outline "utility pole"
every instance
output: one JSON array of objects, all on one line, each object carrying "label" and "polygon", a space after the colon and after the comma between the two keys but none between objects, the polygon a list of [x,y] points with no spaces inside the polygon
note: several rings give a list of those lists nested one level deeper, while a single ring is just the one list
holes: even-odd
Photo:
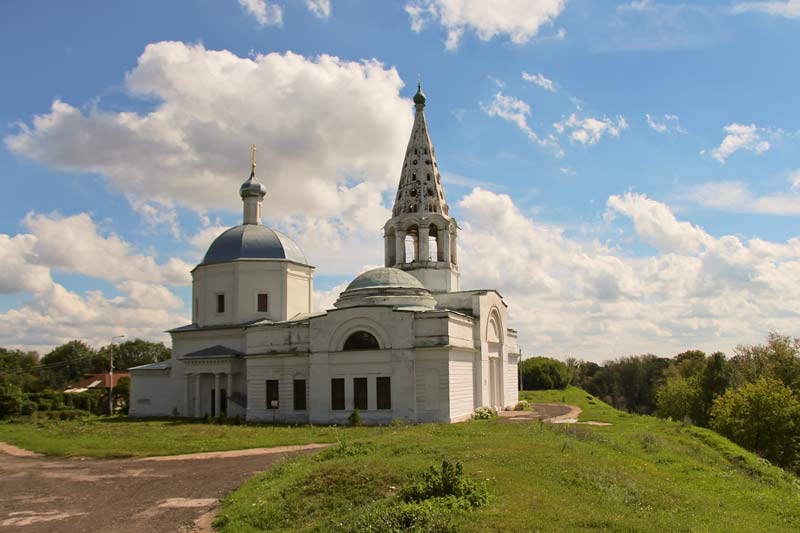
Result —
[{"label": "utility pole", "polygon": [[112,337],[110,346],[109,347],[109,359],[110,357],[109,366],[109,416],[113,416],[114,412],[113,387],[113,354],[114,340],[117,339],[125,338],[125,335],[120,335]]}]

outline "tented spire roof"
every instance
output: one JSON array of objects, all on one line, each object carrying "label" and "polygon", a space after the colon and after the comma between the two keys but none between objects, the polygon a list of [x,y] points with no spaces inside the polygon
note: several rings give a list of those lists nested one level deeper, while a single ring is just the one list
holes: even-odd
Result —
[{"label": "tented spire roof", "polygon": [[426,98],[418,84],[418,90],[414,97],[416,112],[414,122],[403,165],[397,193],[393,209],[393,217],[408,213],[439,213],[445,216],[449,216],[449,208],[446,202],[434,150],[428,129],[424,111]]}]

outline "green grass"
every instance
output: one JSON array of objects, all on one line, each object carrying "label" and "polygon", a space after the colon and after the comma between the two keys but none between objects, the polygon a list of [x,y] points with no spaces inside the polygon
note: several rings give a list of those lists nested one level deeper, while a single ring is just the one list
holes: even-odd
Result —
[{"label": "green grass", "polygon": [[582,419],[609,422],[612,426],[554,425],[543,423],[515,423],[496,419],[449,425],[427,425],[393,428],[361,438],[357,453],[349,446],[286,462],[277,468],[253,478],[225,500],[216,524],[224,531],[236,533],[265,530],[336,530],[339,524],[351,523],[354,517],[394,503],[398,490],[420,471],[447,458],[463,462],[467,475],[486,484],[491,494],[490,505],[476,510],[451,513],[451,529],[459,531],[743,531],[800,531],[800,483],[797,478],[761,460],[710,431],[663,420],[618,412],[577,388],[564,391],[525,392],[522,398],[533,402],[558,403],[563,400],[583,408]]},{"label": "green grass", "polygon": [[336,443],[344,435],[358,437],[379,433],[381,428],[349,428],[317,426],[240,426],[207,424],[182,420],[158,420],[92,417],[82,420],[37,422],[0,422],[0,440],[36,452],[54,456],[79,456],[105,458],[117,458],[154,456],[315,443]]},{"label": "green grass", "polygon": [[670,421],[618,412],[577,388],[562,391],[524,392],[521,398],[533,402],[574,404],[584,409],[580,419],[608,422],[611,426],[555,425],[544,423],[518,423],[495,419],[452,424],[369,428],[221,426],[169,421],[106,421],[0,424],[0,439],[36,451],[58,455],[117,456],[142,456],[319,442],[345,442],[322,452],[286,461],[248,481],[225,500],[216,524],[227,533],[269,530],[337,531],[396,507],[398,492],[421,471],[446,459],[463,463],[466,474],[485,485],[491,495],[488,505],[474,510],[449,512],[446,525],[457,531],[747,531],[800,531],[800,481],[794,476],[768,464],[711,431]]}]

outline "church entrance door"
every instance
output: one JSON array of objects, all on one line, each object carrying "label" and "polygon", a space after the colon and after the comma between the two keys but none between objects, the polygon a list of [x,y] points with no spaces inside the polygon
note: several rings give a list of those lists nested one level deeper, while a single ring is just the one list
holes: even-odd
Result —
[{"label": "church entrance door", "polygon": [[[216,405],[216,390],[211,388],[211,416],[212,418],[217,416]],[[221,408],[221,413],[227,413],[227,395],[225,389],[220,389],[221,397],[221,402],[220,400]]]}]

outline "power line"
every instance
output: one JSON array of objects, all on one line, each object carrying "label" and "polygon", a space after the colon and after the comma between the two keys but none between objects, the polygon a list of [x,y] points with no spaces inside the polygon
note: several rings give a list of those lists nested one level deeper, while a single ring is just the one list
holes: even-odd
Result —
[{"label": "power line", "polygon": [[68,365],[72,363],[86,359],[98,357],[98,355],[94,354],[73,359],[56,363],[26,367],[20,369],[16,369],[15,371],[0,370],[0,374],[17,374],[24,373],[35,370],[50,368],[60,366]]}]

